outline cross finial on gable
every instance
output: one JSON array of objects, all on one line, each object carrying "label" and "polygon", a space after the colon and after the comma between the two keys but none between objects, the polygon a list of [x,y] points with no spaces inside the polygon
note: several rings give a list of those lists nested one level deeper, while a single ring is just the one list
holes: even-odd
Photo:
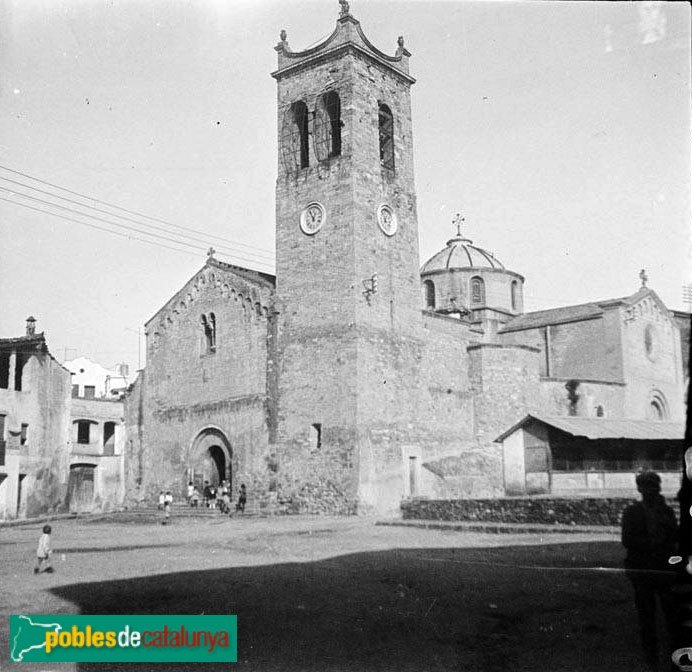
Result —
[{"label": "cross finial on gable", "polygon": [[207,254],[208,258],[212,258],[216,251],[213,247],[210,247],[207,252]]},{"label": "cross finial on gable", "polygon": [[342,18],[350,15],[350,9],[349,2],[346,0],[339,0],[339,3],[341,7],[340,16],[340,18]]},{"label": "cross finial on gable", "polygon": [[643,288],[647,287],[648,278],[649,279],[645,269],[641,269],[640,273],[639,274],[639,278],[641,279],[642,287]]}]

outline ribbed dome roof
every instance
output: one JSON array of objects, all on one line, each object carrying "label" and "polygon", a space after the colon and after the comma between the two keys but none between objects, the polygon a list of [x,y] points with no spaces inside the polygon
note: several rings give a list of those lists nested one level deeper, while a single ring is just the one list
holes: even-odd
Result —
[{"label": "ribbed dome roof", "polygon": [[446,247],[429,259],[421,268],[421,274],[436,271],[453,269],[476,268],[489,268],[505,270],[504,266],[492,253],[473,245],[472,241],[463,237],[459,234],[448,241]]}]

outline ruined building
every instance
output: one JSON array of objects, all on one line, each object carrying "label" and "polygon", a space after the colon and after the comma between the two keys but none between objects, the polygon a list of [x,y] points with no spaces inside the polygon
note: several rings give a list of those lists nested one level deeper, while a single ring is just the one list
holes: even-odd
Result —
[{"label": "ruined building", "polygon": [[[278,502],[294,510],[340,512],[394,511],[405,496],[464,497],[550,491],[552,471],[570,471],[570,459],[552,461],[551,444],[512,443],[509,447],[495,441],[529,415],[548,421],[557,417],[588,420],[617,438],[620,460],[605,460],[624,475],[617,487],[633,487],[633,472],[648,461],[673,469],[668,442],[682,436],[684,382],[678,323],[646,282],[629,297],[525,314],[522,276],[464,237],[461,225],[443,249],[420,267],[411,117],[409,54],[401,37],[393,56],[372,45],[344,2],[334,31],[323,43],[304,51],[291,51],[284,31],[277,46],[278,68],[271,74],[277,84],[276,277],[221,262],[210,255],[205,264],[147,323],[147,365],[126,398],[126,475],[129,500],[146,499],[164,487],[182,495],[188,482],[231,480],[235,492],[242,481],[256,503]],[[611,422],[640,420],[657,423],[663,443],[632,435],[632,424],[615,429]],[[644,452],[628,453],[627,438],[645,442]],[[563,490],[582,490],[581,481],[566,479]],[[512,452],[510,480],[504,466],[506,449]],[[576,473],[589,468],[583,460],[571,459]],[[585,481],[583,488],[603,486]]]},{"label": "ruined building", "polygon": [[0,520],[50,513],[102,511],[121,507],[124,499],[124,458],[123,403],[118,400],[73,394],[72,374],[51,355],[43,332],[36,333],[36,319],[28,317],[24,336],[0,339]]}]

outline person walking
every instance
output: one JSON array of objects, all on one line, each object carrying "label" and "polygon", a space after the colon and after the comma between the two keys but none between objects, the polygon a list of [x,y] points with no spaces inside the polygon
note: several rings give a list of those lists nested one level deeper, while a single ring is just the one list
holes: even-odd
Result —
[{"label": "person walking", "polygon": [[39,539],[37,550],[37,562],[34,568],[34,574],[38,574],[45,563],[46,567],[43,571],[47,573],[53,573],[54,570],[51,564],[50,557],[52,553],[51,544],[51,537],[50,537],[52,530],[50,525],[45,525],[42,529],[42,534]]},{"label": "person walking", "polygon": [[671,592],[674,576],[668,559],[676,552],[677,522],[673,509],[667,505],[661,493],[661,480],[659,475],[652,471],[644,471],[636,476],[636,486],[643,499],[626,507],[622,517],[622,542],[627,552],[625,563],[627,576],[634,589],[634,597],[640,626],[642,647],[647,668],[652,671],[658,670],[659,647],[656,624],[656,602],[658,597],[670,637],[674,629],[674,604]]}]

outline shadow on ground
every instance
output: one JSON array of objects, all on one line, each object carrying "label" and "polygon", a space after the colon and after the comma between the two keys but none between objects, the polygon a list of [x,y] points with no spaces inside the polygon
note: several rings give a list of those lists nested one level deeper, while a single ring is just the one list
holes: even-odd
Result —
[{"label": "shadow on ground", "polygon": [[[593,567],[617,567],[622,554],[620,545],[613,542],[476,549],[402,549],[346,555],[314,562],[277,564],[168,574],[130,580],[62,586],[53,592],[77,605],[82,614],[238,614],[239,670],[321,672],[340,670],[378,671],[387,670],[426,672],[457,670],[501,672],[525,670],[535,672],[637,670],[639,648],[631,590],[622,572],[597,570]],[[148,664],[130,665],[80,664],[81,672],[128,669],[161,671],[160,666]],[[166,665],[166,670],[230,670],[233,666],[188,664]]]},{"label": "shadow on ground", "polygon": [[69,554],[98,553],[127,552],[143,549],[164,548],[171,548],[177,545],[173,544],[149,544],[145,545],[129,545],[107,546],[77,547],[60,547],[53,550],[54,554],[69,553]]}]

